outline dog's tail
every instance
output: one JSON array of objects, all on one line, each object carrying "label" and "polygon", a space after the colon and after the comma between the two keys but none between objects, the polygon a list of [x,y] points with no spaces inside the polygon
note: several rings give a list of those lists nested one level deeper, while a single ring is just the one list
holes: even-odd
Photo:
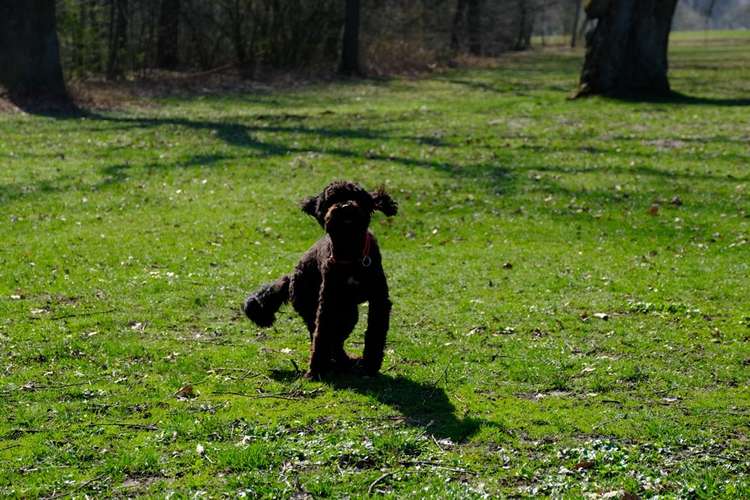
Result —
[{"label": "dog's tail", "polygon": [[283,304],[289,300],[289,294],[290,276],[284,276],[272,283],[264,285],[257,291],[249,296],[246,300],[243,306],[243,310],[249,319],[261,327],[271,327],[275,320],[275,314]]}]

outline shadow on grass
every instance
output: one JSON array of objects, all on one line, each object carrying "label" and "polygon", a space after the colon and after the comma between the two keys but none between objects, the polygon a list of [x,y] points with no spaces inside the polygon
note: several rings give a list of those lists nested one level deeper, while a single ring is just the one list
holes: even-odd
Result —
[{"label": "shadow on grass", "polygon": [[633,103],[691,105],[729,107],[743,107],[750,106],[750,98],[711,98],[687,95],[676,91],[673,91],[665,95],[647,95],[643,96],[635,95],[628,95],[612,96],[608,98],[618,101]]},{"label": "shadow on grass", "polygon": [[[482,182],[496,193],[506,193],[517,184],[518,167],[508,167],[514,163],[514,150],[492,150],[496,160],[474,163],[467,163],[394,154],[380,147],[385,143],[397,145],[406,141],[418,146],[445,148],[454,147],[438,137],[394,135],[386,131],[363,127],[347,126],[346,118],[338,119],[330,126],[312,126],[303,122],[312,116],[301,114],[260,114],[232,120],[189,119],[184,117],[150,117],[105,115],[94,112],[79,111],[46,115],[62,120],[71,119],[85,119],[81,124],[86,122],[106,124],[107,128],[128,129],[132,128],[145,129],[164,127],[178,127],[213,135],[228,145],[248,152],[256,158],[273,158],[312,154],[325,155],[343,160],[384,162],[409,167],[427,169],[459,179]],[[112,186],[128,180],[130,169],[145,168],[151,170],[210,166],[231,159],[232,155],[202,154],[181,159],[177,162],[142,165],[123,163],[111,165],[100,170],[105,177],[96,187]],[[0,204],[31,195],[51,194],[75,187],[75,179],[62,179],[56,181],[44,180],[33,183],[0,185]],[[687,96],[676,92],[666,97],[638,101],[681,105],[750,106],[750,99],[710,99]],[[619,167],[616,173],[669,178],[712,179],[719,180],[718,176],[702,173],[681,173],[645,166],[635,168]],[[565,173],[598,172],[597,168],[570,169],[551,165],[538,165],[537,170]],[[545,154],[551,151],[548,147],[531,144],[522,147],[538,154]],[[579,152],[582,148],[572,145],[558,146],[552,152],[563,150]],[[312,144],[300,145],[295,139],[298,135],[313,138]],[[454,83],[465,85],[475,83],[484,87],[490,84],[468,80],[455,80]],[[654,156],[651,152],[628,151],[627,156]],[[588,148],[590,153],[612,154],[612,150]],[[278,134],[282,137],[268,138],[268,133]],[[328,110],[314,116],[333,114]],[[686,150],[685,154],[694,155],[692,151]],[[736,178],[722,180],[737,181]],[[678,154],[672,149],[671,155]]]},{"label": "shadow on grass", "polygon": [[[393,136],[381,131],[366,128],[309,126],[301,123],[284,123],[290,120],[303,120],[305,115],[259,115],[248,118],[248,124],[235,121],[198,120],[176,117],[130,117],[110,116],[89,112],[48,115],[62,120],[77,119],[112,124],[123,130],[131,128],[147,129],[168,126],[174,126],[213,134],[227,145],[252,151],[256,158],[273,158],[314,153],[349,160],[383,161],[411,167],[426,168],[457,177],[490,179],[495,185],[506,184],[509,177],[506,167],[491,164],[461,165],[438,160],[423,159],[391,154],[377,148],[381,143],[400,141],[410,141],[416,144],[440,147],[448,147],[440,138],[425,136]],[[0,203],[10,201],[34,192],[47,194],[66,190],[67,186],[54,186],[47,181],[48,185],[0,185]],[[229,155],[196,155],[177,162],[145,165],[150,169],[164,169],[199,166],[203,167],[227,160]],[[360,149],[337,146],[306,146],[300,145],[292,139],[297,135],[309,136],[318,139],[342,139],[346,142],[358,140],[371,141]],[[114,185],[126,180],[130,169],[143,167],[143,165],[120,163],[103,168],[101,172],[106,178],[97,187]],[[260,135],[268,133],[284,134],[284,139],[276,141],[266,139]]]},{"label": "shadow on grass", "polygon": [[[500,424],[478,418],[456,416],[456,410],[444,389],[432,384],[416,382],[405,377],[381,374],[376,377],[359,377],[351,375],[340,375],[326,379],[322,382],[337,390],[350,390],[375,400],[379,403],[390,407],[404,417],[406,424],[415,427],[419,427],[439,439],[448,438],[455,442],[465,441],[478,432],[481,427],[491,427],[504,428]],[[270,375],[277,381],[288,382],[299,377],[299,372],[278,370]]]}]

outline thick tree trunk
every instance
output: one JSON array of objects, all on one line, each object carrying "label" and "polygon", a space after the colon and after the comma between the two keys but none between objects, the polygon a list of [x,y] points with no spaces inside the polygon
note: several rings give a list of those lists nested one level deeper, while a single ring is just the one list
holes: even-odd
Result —
[{"label": "thick tree trunk", "polygon": [[589,0],[585,7],[588,18],[597,20],[595,27],[586,34],[586,56],[579,83],[578,96],[593,94],[642,96],[649,95],[665,95],[671,92],[667,76],[667,54],[669,34],[677,0]]},{"label": "thick tree trunk", "polygon": [[481,40],[481,0],[468,0],[467,27],[469,43],[469,52],[473,55],[480,56],[482,51]]},{"label": "thick tree trunk", "polygon": [[6,90],[11,100],[22,106],[38,104],[56,106],[69,103],[60,61],[58,37],[56,31],[56,21],[55,0],[26,0],[22,2],[11,0],[0,0],[0,83]]},{"label": "thick tree trunk", "polygon": [[577,44],[578,27],[580,23],[581,6],[581,0],[574,0],[575,4],[575,11],[572,29],[571,32],[571,38],[570,47],[575,48]]},{"label": "thick tree trunk", "polygon": [[342,44],[342,51],[339,72],[344,75],[355,76],[361,74],[361,69],[359,61],[359,40],[360,18],[360,0],[346,0],[345,7],[345,17]]},{"label": "thick tree trunk", "polygon": [[178,64],[178,46],[179,30],[180,8],[181,4],[180,0],[162,0],[160,11],[158,26],[157,45],[157,67],[165,69],[174,69]]}]

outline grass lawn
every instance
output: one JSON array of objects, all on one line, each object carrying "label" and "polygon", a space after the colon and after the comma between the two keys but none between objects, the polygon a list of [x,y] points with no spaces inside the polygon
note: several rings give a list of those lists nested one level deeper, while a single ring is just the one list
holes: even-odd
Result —
[{"label": "grass lawn", "polygon": [[[476,497],[509,495],[739,497],[750,497],[750,203],[750,33],[726,38],[683,37],[672,52],[671,84],[686,97],[676,102],[642,103],[599,99],[569,101],[582,54],[558,49],[506,57],[493,69],[440,71],[426,78],[317,85],[290,90],[152,100],[148,105],[69,119],[13,114],[0,117],[0,496],[132,496],[367,497]],[[238,312],[246,293],[289,270],[322,232],[296,203],[336,178],[355,179],[371,189],[384,183],[400,204],[401,213],[390,221],[377,214],[372,227],[381,244],[395,306],[383,374],[375,379],[345,378],[310,383],[298,377],[308,358],[308,337],[302,321],[286,306],[273,329],[258,330]],[[347,345],[353,352],[362,348],[362,321]]]}]

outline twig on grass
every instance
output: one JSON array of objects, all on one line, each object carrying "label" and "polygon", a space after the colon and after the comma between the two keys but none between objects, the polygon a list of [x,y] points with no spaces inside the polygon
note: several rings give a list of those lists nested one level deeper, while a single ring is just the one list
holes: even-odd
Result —
[{"label": "twig on grass", "polygon": [[400,464],[404,466],[413,466],[417,465],[434,467],[435,468],[455,472],[475,475],[479,473],[463,468],[446,466],[439,463],[427,461],[401,461]]},{"label": "twig on grass", "polygon": [[139,430],[155,431],[159,428],[153,424],[138,424],[119,422],[99,422],[95,423],[91,423],[87,424],[87,427],[112,426],[122,427]]},{"label": "twig on grass", "polygon": [[22,434],[32,434],[45,432],[45,429],[21,428],[12,429],[2,436],[2,439],[17,439],[18,436]]},{"label": "twig on grass", "polygon": [[298,374],[302,373],[302,371],[294,360],[290,358],[289,360],[293,366],[296,373]]},{"label": "twig on grass", "polygon": [[451,365],[447,364],[444,369],[441,375],[436,381],[432,383],[433,388],[431,392],[431,397],[439,388],[440,383],[444,378],[446,387],[448,383],[448,371],[450,366]]},{"label": "twig on grass", "polygon": [[377,484],[385,479],[390,476],[394,474],[393,472],[386,472],[380,476],[374,481],[371,483],[368,489],[368,495],[372,495],[373,493],[374,488]]},{"label": "twig on grass", "polygon": [[103,481],[110,479],[110,476],[100,475],[79,484],[75,487],[67,491],[56,493],[46,498],[52,499],[59,498],[67,496],[71,496],[71,494],[84,488],[95,482]]},{"label": "twig on grass", "polygon": [[[83,317],[104,314],[111,313],[116,311],[116,309],[109,309],[105,310],[95,311],[76,313],[62,314],[63,315],[52,316],[47,319],[51,320],[58,320],[70,318],[75,317]],[[34,320],[45,319],[41,316],[32,316],[28,319]]]},{"label": "twig on grass", "polygon": [[268,380],[272,380],[268,376],[262,373],[252,371],[244,368],[226,367],[218,367],[207,370],[207,373],[228,372],[242,372],[242,374],[237,380],[243,380],[262,377]]},{"label": "twig on grass", "polygon": [[215,391],[211,393],[214,395],[232,395],[246,397],[252,399],[257,399],[270,398],[287,400],[294,401],[300,398],[296,398],[287,396],[280,394],[269,394],[255,395],[238,392],[224,391]]},{"label": "twig on grass", "polygon": [[88,380],[81,382],[72,383],[66,384],[42,384],[38,385],[32,381],[27,383],[22,386],[15,389],[15,391],[29,391],[51,389],[57,389],[80,386],[89,385],[95,382],[100,381],[105,379],[100,378],[98,379]]},{"label": "twig on grass", "polygon": [[430,435],[432,439],[432,440],[438,449],[442,452],[444,452],[445,451],[438,441],[435,437],[434,435]]},{"label": "twig on grass", "polygon": [[233,395],[245,397],[252,399],[280,399],[294,401],[310,397],[323,390],[319,388],[309,391],[290,391],[286,393],[250,394],[238,392],[226,391],[215,391],[211,394],[218,395]]}]

